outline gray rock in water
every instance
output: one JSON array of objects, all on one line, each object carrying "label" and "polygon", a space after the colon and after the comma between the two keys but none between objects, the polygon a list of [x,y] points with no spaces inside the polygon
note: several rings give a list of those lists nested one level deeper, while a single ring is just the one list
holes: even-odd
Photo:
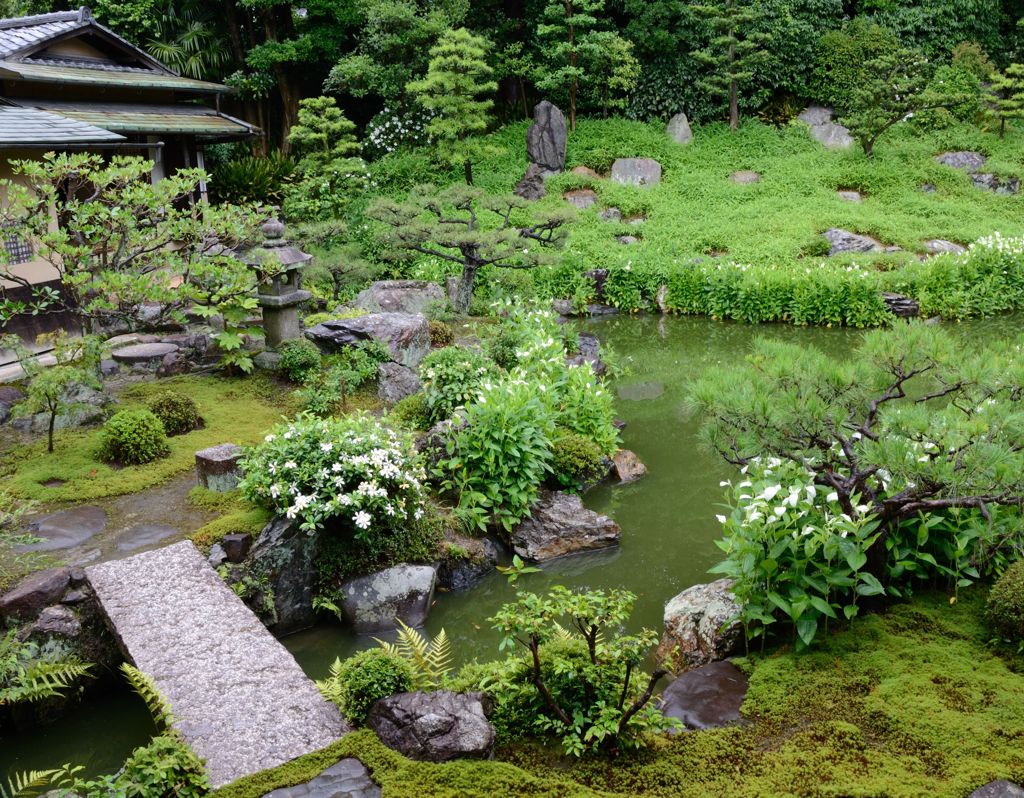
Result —
[{"label": "gray rock in water", "polygon": [[1024,798],[1024,788],[1014,783],[1007,780],[996,780],[985,785],[972,792],[968,798]]},{"label": "gray rock in water", "polygon": [[985,164],[987,159],[983,154],[973,151],[953,151],[943,153],[935,156],[935,161],[955,169],[959,169],[971,172],[977,171]]},{"label": "gray rock in water", "polygon": [[413,314],[424,313],[432,306],[445,303],[446,299],[444,292],[438,284],[424,280],[388,280],[375,282],[358,294],[354,302],[355,306],[373,313],[379,312]]},{"label": "gray rock in water", "polygon": [[618,545],[621,534],[621,528],[609,518],[584,507],[579,496],[558,491],[541,490],[539,498],[531,508],[531,515],[518,524],[511,533],[511,542],[515,553],[527,560],[541,562],[567,555],[602,549]]},{"label": "gray rock in water", "polygon": [[760,174],[751,170],[738,170],[740,171],[733,172],[730,177],[731,182],[741,185],[747,185],[759,182],[761,178]]},{"label": "gray rock in water", "polygon": [[666,131],[669,137],[678,144],[686,144],[693,140],[693,134],[687,117],[685,113],[678,113],[671,118],[667,124]]},{"label": "gray rock in water", "polygon": [[51,551],[72,548],[81,544],[105,529],[107,522],[107,515],[101,508],[90,506],[79,506],[47,515],[32,522],[27,526],[32,535],[42,541],[24,548],[30,551]]},{"label": "gray rock in water", "polygon": [[124,552],[134,551],[154,544],[174,535],[178,534],[178,530],[170,526],[158,524],[138,524],[123,532],[117,539],[117,550]]},{"label": "gray rock in water", "polygon": [[883,292],[882,297],[889,311],[894,315],[901,318],[914,318],[918,316],[920,312],[919,303],[912,298],[899,294],[887,292]]},{"label": "gray rock in water", "polygon": [[381,788],[373,782],[366,767],[357,758],[349,757],[339,761],[308,782],[290,787],[281,788],[265,794],[262,798],[381,798]]},{"label": "gray rock in water", "polygon": [[349,319],[328,320],[306,330],[305,335],[322,349],[332,353],[371,340],[382,342],[388,347],[392,360],[410,368],[415,368],[430,350],[429,326],[426,318],[421,314],[386,313],[381,312]]},{"label": "gray rock in water", "polygon": [[656,654],[657,660],[675,672],[684,672],[725,658],[735,653],[742,640],[742,628],[738,621],[728,622],[741,610],[731,592],[732,580],[722,579],[711,583],[695,585],[679,593],[666,604],[664,615],[664,631]]},{"label": "gray rock in water", "polygon": [[24,619],[35,618],[43,608],[59,600],[69,586],[71,579],[71,568],[61,567],[38,572],[27,577],[6,593],[0,596],[0,618],[8,617]]},{"label": "gray rock in water", "polygon": [[747,677],[730,662],[721,661],[711,663],[687,672],[669,684],[663,692],[659,703],[661,711],[667,716],[680,719],[687,728],[697,730],[711,729],[733,724],[741,720],[740,708],[746,695],[748,684]]},{"label": "gray rock in water", "polygon": [[[319,546],[319,536],[308,534],[300,529],[296,522],[283,518],[275,518],[259,533],[245,562],[245,569],[259,581],[266,580],[271,592],[276,619],[266,619],[271,630],[278,636],[312,626],[316,619],[312,604],[315,573],[315,559]],[[263,609],[257,605],[252,608],[259,613]]]},{"label": "gray rock in water", "polygon": [[596,335],[589,333],[579,333],[579,350],[575,354],[566,356],[566,363],[571,366],[576,366],[589,363],[596,376],[600,376],[606,373],[607,367],[600,357],[600,342]]},{"label": "gray rock in water", "polygon": [[621,386],[618,390],[618,395],[620,399],[628,401],[639,401],[650,400],[661,396],[666,389],[662,383],[650,381],[645,381]]},{"label": "gray rock in water", "polygon": [[833,256],[841,253],[858,252],[880,252],[885,251],[885,246],[872,237],[837,228],[831,228],[822,233],[831,245],[829,255]]},{"label": "gray rock in water", "polygon": [[460,694],[449,691],[401,693],[379,700],[372,706],[366,723],[386,746],[413,760],[443,762],[461,758],[488,758],[492,751],[496,732],[485,715],[481,693]]},{"label": "gray rock in water", "polygon": [[454,592],[466,590],[474,586],[494,571],[502,555],[502,547],[500,543],[489,536],[479,540],[470,540],[459,543],[466,549],[468,557],[458,558],[448,556],[439,563],[437,574],[437,587]]},{"label": "gray rock in water", "polygon": [[611,457],[613,466],[612,473],[624,485],[638,480],[647,474],[647,468],[635,453],[629,450],[620,449]]},{"label": "gray rock in water", "polygon": [[388,405],[392,405],[404,398],[421,390],[422,384],[416,372],[411,369],[396,363],[390,362],[381,364],[378,368],[378,397]]},{"label": "gray rock in water", "polygon": [[614,160],[611,171],[611,180],[620,184],[647,187],[660,183],[662,176],[662,167],[657,161],[647,158],[623,158]]},{"label": "gray rock in water", "polygon": [[344,616],[357,633],[370,633],[394,629],[399,619],[411,627],[421,626],[428,616],[436,583],[435,568],[427,565],[401,564],[376,573],[346,581],[342,588]]},{"label": "gray rock in water", "polygon": [[598,201],[597,193],[590,189],[576,189],[564,193],[563,198],[572,205],[577,208],[582,210],[594,206]]},{"label": "gray rock in water", "polygon": [[957,253],[967,252],[966,247],[951,241],[940,239],[931,239],[924,242],[925,249],[930,254]]},{"label": "gray rock in water", "polygon": [[557,106],[545,100],[534,106],[534,120],[527,131],[526,138],[527,157],[530,162],[537,165],[548,174],[562,172],[565,167],[567,132],[565,116]]},{"label": "gray rock in water", "polygon": [[546,196],[546,189],[544,184],[545,174],[545,170],[537,164],[530,163],[527,168],[523,176],[513,189],[515,194],[527,200],[533,201],[538,200]]}]

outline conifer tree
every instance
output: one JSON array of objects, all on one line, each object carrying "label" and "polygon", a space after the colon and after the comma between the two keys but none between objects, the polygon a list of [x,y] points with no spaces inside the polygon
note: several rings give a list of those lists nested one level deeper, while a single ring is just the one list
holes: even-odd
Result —
[{"label": "conifer tree", "polygon": [[709,74],[700,82],[704,89],[717,96],[728,96],[729,106],[730,128],[735,131],[739,124],[739,98],[741,87],[753,77],[755,67],[765,56],[764,48],[771,39],[766,34],[754,32],[752,26],[756,18],[753,4],[748,0],[719,0],[713,4],[691,5],[692,11],[707,21],[712,31],[712,39],[706,48],[692,52],[693,57],[709,68]]},{"label": "conifer tree", "polygon": [[1005,134],[1006,123],[1008,119],[1024,119],[1024,64],[1014,62],[1002,73],[995,73],[989,90],[994,113],[1000,120],[999,137],[1003,138]]},{"label": "conifer tree", "polygon": [[321,96],[302,100],[298,112],[298,123],[291,128],[288,139],[295,152],[302,157],[298,166],[305,173],[322,170],[331,163],[355,155],[358,149],[355,133],[355,126],[338,107],[335,98]]},{"label": "conifer tree", "polygon": [[485,132],[493,102],[490,96],[480,100],[481,95],[491,95],[498,87],[490,78],[492,71],[486,60],[489,44],[486,39],[472,34],[463,27],[445,32],[430,50],[430,60],[426,76],[422,80],[410,82],[407,87],[423,107],[435,113],[425,130],[436,140],[441,156],[453,164],[461,162],[464,166],[467,185],[472,185],[472,148],[467,140],[468,136]]}]

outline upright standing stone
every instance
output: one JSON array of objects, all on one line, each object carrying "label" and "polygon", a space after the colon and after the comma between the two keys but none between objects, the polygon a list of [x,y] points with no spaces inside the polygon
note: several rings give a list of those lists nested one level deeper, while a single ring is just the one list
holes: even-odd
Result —
[{"label": "upright standing stone", "polygon": [[669,121],[667,125],[667,133],[672,140],[679,144],[686,144],[693,140],[693,134],[687,117],[685,113],[680,113],[673,116]]},{"label": "upright standing stone", "polygon": [[567,130],[565,116],[555,105],[547,101],[542,101],[534,107],[534,120],[527,132],[526,141],[529,162],[539,165],[548,175],[564,171],[566,154]]},{"label": "upright standing stone", "polygon": [[216,492],[226,492],[235,488],[241,478],[241,470],[239,464],[243,451],[240,446],[230,443],[225,443],[195,452],[195,459],[198,483],[203,487]]}]

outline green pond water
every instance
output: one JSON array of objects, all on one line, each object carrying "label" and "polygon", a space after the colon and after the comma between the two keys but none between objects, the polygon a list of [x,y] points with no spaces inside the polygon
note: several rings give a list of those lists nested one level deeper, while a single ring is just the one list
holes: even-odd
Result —
[{"label": "green pond water", "polygon": [[[721,532],[715,518],[724,493],[719,483],[733,472],[717,455],[698,446],[697,435],[700,419],[686,415],[684,390],[688,380],[709,368],[742,360],[757,335],[818,347],[836,357],[844,357],[858,342],[862,333],[850,329],[799,328],[786,325],[750,326],[697,319],[644,316],[607,318],[586,323],[582,328],[596,333],[627,367],[629,373],[614,382],[620,416],[627,424],[622,434],[622,445],[636,452],[650,469],[645,479],[627,486],[602,486],[585,495],[585,505],[616,520],[622,528],[621,546],[617,550],[556,560],[520,581],[526,589],[540,591],[553,584],[599,588],[626,587],[638,595],[631,626],[646,626],[660,631],[664,603],[688,586],[713,578],[706,572],[719,558],[714,542]],[[106,696],[90,702],[66,721],[17,739],[0,739],[0,774],[10,770],[45,767],[68,761],[84,763],[90,773],[114,769],[133,746],[144,742],[149,731],[144,708],[128,696]],[[444,627],[459,661],[496,658],[498,638],[486,619],[513,596],[505,578],[496,573],[468,592],[438,595],[425,630],[432,634]],[[283,640],[310,677],[322,678],[335,658],[376,644],[371,637],[356,636],[333,622]],[[966,339],[1013,337],[1021,332],[1021,315],[954,325],[950,328]]]}]

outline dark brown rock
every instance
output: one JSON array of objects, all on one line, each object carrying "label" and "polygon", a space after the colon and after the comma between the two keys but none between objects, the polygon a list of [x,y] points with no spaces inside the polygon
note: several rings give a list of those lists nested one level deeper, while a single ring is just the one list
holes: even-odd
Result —
[{"label": "dark brown rock", "polygon": [[0,597],[0,616],[18,618],[23,620],[35,618],[44,607],[58,602],[69,585],[71,573],[68,567],[50,569],[30,575],[9,591]]},{"label": "dark brown rock", "polygon": [[890,312],[894,315],[901,318],[914,318],[918,316],[920,312],[919,303],[913,298],[898,294],[887,292],[883,292],[883,299]]},{"label": "dark brown rock", "polygon": [[220,544],[225,553],[227,560],[232,563],[240,563],[246,558],[253,544],[253,539],[251,534],[247,533],[232,533],[224,536],[220,542]]},{"label": "dark brown rock", "polygon": [[370,710],[367,723],[385,745],[413,760],[442,762],[463,758],[488,758],[493,748],[495,732],[485,713],[482,695],[478,693],[461,694],[448,691],[399,693],[377,701]]},{"label": "dark brown rock", "polygon": [[538,499],[531,508],[531,515],[515,527],[511,534],[511,541],[514,551],[526,560],[541,562],[566,555],[602,549],[618,545],[621,534],[621,528],[609,518],[584,507],[579,496],[556,491],[542,490]]},{"label": "dark brown rock", "polygon": [[665,716],[679,718],[688,729],[700,730],[716,728],[736,723],[741,720],[740,708],[745,698],[748,687],[747,677],[729,661],[713,662],[685,673],[669,684],[661,695],[660,707]]},{"label": "dark brown rock", "polygon": [[648,469],[634,452],[624,449],[619,449],[612,457],[614,476],[623,484],[636,481],[646,475]]}]

